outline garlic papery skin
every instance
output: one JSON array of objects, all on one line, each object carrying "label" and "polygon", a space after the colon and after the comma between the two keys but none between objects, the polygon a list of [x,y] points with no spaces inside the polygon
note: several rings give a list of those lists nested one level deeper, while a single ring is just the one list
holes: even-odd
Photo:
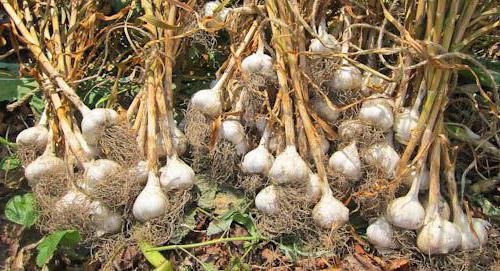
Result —
[{"label": "garlic papery skin", "polygon": [[80,210],[82,209],[86,209],[90,207],[91,203],[90,199],[83,193],[79,191],[73,190],[71,190],[68,192],[55,203],[55,207],[54,207],[58,212],[62,212],[73,211],[76,209]]},{"label": "garlic papery skin", "polygon": [[370,165],[380,168],[386,174],[388,178],[395,178],[395,170],[400,158],[399,154],[386,142],[377,143],[369,147],[366,151],[365,157],[365,161]]},{"label": "garlic papery skin", "polygon": [[317,38],[311,40],[309,47],[309,51],[313,52],[320,53],[339,52],[341,48],[339,43],[335,37],[327,32],[327,26],[326,22],[323,18],[319,24],[318,31],[318,35],[319,39]]},{"label": "garlic papery skin", "polygon": [[241,69],[244,73],[253,74],[259,74],[263,76],[270,77],[274,76],[273,64],[272,57],[262,52],[257,52],[250,55],[243,59],[241,63]]},{"label": "garlic papery skin", "polygon": [[366,233],[370,244],[374,245],[379,252],[386,252],[390,250],[398,248],[398,246],[394,238],[394,232],[393,228],[390,224],[385,217],[379,217],[372,223],[367,227]]},{"label": "garlic papery skin", "polygon": [[341,123],[340,124],[338,128],[338,132],[339,136],[342,141],[349,141],[357,139],[361,137],[365,131],[370,128],[370,127],[360,121],[360,120],[356,119],[352,119],[350,120],[345,120]]},{"label": "garlic papery skin", "polygon": [[[204,15],[207,16],[214,16],[214,12],[221,3],[218,1],[208,1],[204,6]],[[219,21],[223,22],[226,20],[227,16],[231,10],[230,8],[226,8],[224,7],[216,14],[215,19],[217,19]]]},{"label": "garlic papery skin", "polygon": [[279,210],[279,206],[277,197],[276,186],[272,185],[269,185],[263,189],[256,195],[255,200],[255,205],[258,210],[263,213],[267,215],[271,215],[276,214]]},{"label": "garlic papery skin", "polygon": [[375,98],[369,99],[363,103],[359,112],[359,119],[364,123],[384,132],[389,130],[393,125],[394,120],[393,111],[392,113],[393,108],[391,103],[389,99],[382,97]]},{"label": "garlic papery skin", "polygon": [[329,166],[334,172],[338,172],[352,180],[356,181],[360,179],[362,174],[361,169],[361,163],[358,151],[356,146],[356,142],[352,141],[349,145],[340,150],[333,153],[329,160]]},{"label": "garlic papery skin", "polygon": [[472,231],[471,226],[467,217],[460,209],[460,213],[454,215],[454,224],[458,226],[461,232],[461,248],[466,251],[475,249],[480,247],[486,244],[488,237],[488,230],[491,225],[490,223],[482,219],[476,218],[472,218],[472,227],[474,231]]},{"label": "garlic papery skin", "polygon": [[232,119],[228,119],[223,121],[219,130],[219,136],[230,142],[235,145],[238,155],[244,155],[248,149],[248,145],[244,128],[242,124],[238,120]]},{"label": "garlic papery skin", "polygon": [[326,97],[322,98],[322,97],[315,96],[310,100],[311,106],[320,117],[324,120],[329,121],[327,122],[332,122],[336,121],[339,117],[341,112],[340,111],[337,106],[335,106],[332,102],[328,101],[325,101]]},{"label": "garlic papery skin", "polygon": [[48,129],[40,125],[36,125],[36,126],[28,128],[20,132],[16,138],[16,144],[26,147],[33,147],[38,150],[44,150],[47,144],[48,138]]},{"label": "garlic papery skin", "polygon": [[312,212],[313,218],[316,223],[323,228],[328,229],[337,229],[341,227],[346,224],[349,220],[349,209],[341,202],[334,197],[328,187],[328,192],[323,189],[323,193],[319,202],[315,206]]},{"label": "garlic papery skin", "polygon": [[422,173],[420,174],[415,173],[417,172],[412,172],[409,177],[404,179],[404,183],[408,186],[411,186],[415,178],[420,178],[420,190],[428,190],[429,188],[430,178],[430,174],[427,166],[425,165],[423,165],[424,168]]},{"label": "garlic papery skin", "polygon": [[222,106],[220,94],[219,90],[213,89],[205,89],[197,92],[192,96],[191,101],[191,106],[196,109],[200,111],[204,114],[211,117],[215,117],[221,114],[222,110]]},{"label": "garlic papery skin", "polygon": [[90,145],[97,145],[99,140],[102,136],[104,132],[105,128],[115,125],[119,121],[119,116],[117,112],[111,109],[100,108],[96,108],[84,115],[81,124],[82,135],[86,142]]},{"label": "garlic papery skin", "polygon": [[394,120],[394,124],[395,138],[400,144],[407,145],[411,137],[411,133],[417,126],[419,115],[419,113],[408,108],[404,108],[402,112],[396,114]]},{"label": "garlic papery skin", "polygon": [[178,155],[181,156],[186,153],[186,152],[188,148],[188,140],[184,133],[177,127],[175,127],[174,130],[174,134],[172,138],[173,145]]},{"label": "garlic papery skin", "polygon": [[95,186],[99,183],[103,181],[113,175],[122,170],[121,166],[116,162],[111,160],[105,159],[100,159],[85,163],[84,162],[85,171],[84,176],[86,181],[82,184],[82,188],[88,193],[94,192]]},{"label": "garlic papery skin", "polygon": [[162,187],[167,191],[174,190],[187,190],[191,188],[194,184],[195,178],[195,174],[192,168],[179,158],[176,155],[167,159],[166,165],[160,169],[160,183]]},{"label": "garlic papery skin", "polygon": [[314,173],[310,172],[312,173],[309,173],[309,179],[306,187],[307,195],[310,200],[311,203],[317,203],[320,198],[322,194],[322,183],[320,178],[318,174]]},{"label": "garlic papery skin", "polygon": [[368,96],[372,94],[373,93],[378,93],[382,91],[387,83],[385,80],[368,72],[364,72],[366,73],[363,73],[363,84],[361,90],[362,91],[363,95]]},{"label": "garlic papery skin", "polygon": [[335,91],[342,91],[359,90],[362,85],[362,75],[360,71],[356,67],[348,65],[343,65],[338,69],[334,72],[332,80],[328,83],[329,87]]},{"label": "garlic papery skin", "polygon": [[291,145],[285,148],[283,152],[278,155],[277,156],[269,172],[269,176],[272,180],[278,184],[293,183],[297,183],[305,181],[309,176],[309,168],[304,160],[300,156],[295,147]]},{"label": "garlic papery skin", "polygon": [[116,233],[120,231],[122,227],[123,221],[120,216],[113,212],[107,207],[99,201],[93,201],[90,206],[90,213],[92,218],[92,222],[96,225],[96,230],[95,235],[98,237],[102,236],[106,234],[111,234]]},{"label": "garlic papery skin", "polygon": [[460,230],[458,226],[444,219],[438,215],[437,215],[423,226],[420,231],[417,237],[417,246],[421,252],[427,254],[431,255],[438,254],[446,254],[453,251],[461,245],[461,234]]},{"label": "garlic papery skin", "polygon": [[246,154],[243,159],[241,166],[243,172],[253,174],[261,174],[266,177],[274,162],[274,158],[273,156],[264,145],[259,145],[258,147],[251,151]]},{"label": "garlic papery skin", "polygon": [[27,166],[26,167],[24,173],[27,180],[30,186],[33,187],[37,184],[42,177],[47,176],[54,174],[66,172],[66,166],[65,162],[61,159],[57,157],[52,153],[45,152],[45,153],[36,159]]},{"label": "garlic papery skin", "polygon": [[319,143],[320,148],[324,155],[328,155],[327,154],[330,148],[330,144],[322,130],[319,129],[318,133]]},{"label": "garlic papery skin", "polygon": [[142,222],[164,215],[167,209],[168,200],[161,187],[159,179],[154,172],[149,171],[148,180],[146,185],[136,199],[134,203],[132,211],[135,218]]},{"label": "garlic papery skin", "polygon": [[133,168],[131,170],[131,174],[135,175],[138,182],[142,184],[147,182],[148,176],[148,166],[147,161],[146,161],[142,160],[144,161],[139,161],[137,165]]},{"label": "garlic papery skin", "polygon": [[[451,215],[451,210],[449,205],[446,201],[446,200],[441,197],[439,200],[438,205],[438,210],[439,214],[443,219],[448,220],[450,219]],[[429,207],[428,196],[426,193],[425,195],[421,201],[422,202],[422,206],[427,210]]]}]

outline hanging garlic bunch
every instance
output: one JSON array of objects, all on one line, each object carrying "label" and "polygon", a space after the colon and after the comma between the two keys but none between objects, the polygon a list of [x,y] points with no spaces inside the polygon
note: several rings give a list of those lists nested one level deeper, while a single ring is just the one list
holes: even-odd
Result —
[{"label": "hanging garlic bunch", "polygon": [[135,200],[132,211],[135,218],[142,222],[144,222],[160,216],[164,215],[167,209],[168,204],[168,200],[161,187],[159,178],[154,171],[149,171],[148,180],[144,188]]},{"label": "hanging garlic bunch", "polygon": [[396,167],[399,161],[400,157],[399,155],[389,143],[385,142],[380,142],[382,143],[377,143],[367,148],[364,158],[367,163],[372,166],[382,169],[385,174],[390,178],[395,178],[395,173]]},{"label": "hanging garlic bunch", "polygon": [[273,164],[274,160],[273,155],[269,151],[267,147],[270,135],[270,128],[266,127],[259,143],[258,147],[244,155],[241,165],[243,172],[253,174],[260,174],[266,177]]},{"label": "hanging garlic bunch", "polygon": [[45,150],[47,144],[49,132],[45,126],[47,125],[47,118],[45,109],[42,114],[40,120],[38,124],[32,127],[26,129],[20,132],[16,138],[16,144],[20,146],[29,148],[33,148],[39,151]]},{"label": "hanging garlic bunch", "polygon": [[221,22],[225,21],[228,15],[231,10],[230,8],[223,7],[216,13],[217,8],[222,4],[218,1],[208,1],[204,6],[204,15],[206,16],[210,16],[215,17],[215,19]]},{"label": "hanging garlic bunch", "polygon": [[354,181],[360,180],[362,174],[361,169],[361,163],[358,151],[356,145],[356,141],[352,141],[352,142],[341,150],[337,151],[333,153],[329,160],[329,165],[332,170],[341,174],[345,176]]},{"label": "hanging garlic bunch", "polygon": [[359,112],[359,118],[362,122],[382,131],[388,131],[393,125],[394,119],[392,110],[393,110],[392,100],[388,98],[378,95],[374,95],[367,100],[363,103]]},{"label": "hanging garlic bunch", "polygon": [[339,52],[341,48],[339,43],[336,38],[332,35],[328,33],[327,25],[325,18],[321,19],[318,29],[318,35],[319,39],[316,38],[311,40],[309,47],[309,51],[313,52],[320,53]]},{"label": "hanging garlic bunch", "polygon": [[349,209],[341,202],[334,197],[333,194],[326,181],[322,181],[322,194],[321,198],[318,202],[313,209],[312,214],[314,220],[317,224],[323,228],[328,229],[337,229],[344,225],[349,221]]},{"label": "hanging garlic bunch", "polygon": [[320,117],[325,120],[332,123],[336,121],[339,117],[341,112],[340,111],[338,107],[329,100],[327,96],[323,96],[323,97],[316,95],[310,100],[311,106]]},{"label": "hanging garlic bunch", "polygon": [[85,172],[84,175],[85,180],[80,187],[87,193],[92,194],[94,190],[96,185],[102,182],[113,175],[122,170],[121,166],[116,162],[111,160],[105,159],[99,159],[93,161],[84,163]]},{"label": "hanging garlic bunch", "polygon": [[394,241],[394,230],[390,223],[389,223],[385,217],[381,216],[368,226],[366,232],[369,242],[374,245],[377,250],[382,253],[390,250],[398,248],[398,244]]},{"label": "hanging garlic bunch", "polygon": [[264,46],[262,34],[258,36],[258,48],[256,52],[248,56],[242,60],[241,65],[241,71],[245,73],[252,74],[258,74],[267,77],[273,77],[275,74],[273,67],[273,62],[272,57],[264,53]]}]

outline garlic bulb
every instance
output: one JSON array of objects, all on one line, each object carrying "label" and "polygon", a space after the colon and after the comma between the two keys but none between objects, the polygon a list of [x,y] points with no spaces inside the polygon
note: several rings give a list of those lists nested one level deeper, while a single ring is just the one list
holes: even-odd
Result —
[{"label": "garlic bulb", "polygon": [[146,185],[136,199],[134,203],[132,212],[135,218],[142,222],[144,222],[154,218],[162,216],[167,210],[168,200],[166,196],[163,192],[161,188],[159,179],[154,172],[149,171],[148,180]]},{"label": "garlic bulb", "polygon": [[362,85],[362,75],[360,71],[356,67],[348,65],[343,65],[338,69],[334,72],[332,80],[328,84],[330,88],[336,91],[342,91],[359,90]]},{"label": "garlic bulb", "polygon": [[461,245],[461,234],[460,230],[458,226],[444,219],[438,215],[436,216],[423,226],[419,233],[417,237],[417,246],[423,253],[431,255],[436,254],[445,254],[453,251]]},{"label": "garlic bulb", "polygon": [[279,184],[299,182],[305,181],[309,176],[309,168],[304,160],[301,158],[296,149],[295,146],[287,146],[284,151],[277,156],[271,168],[269,173],[269,177],[274,181]]},{"label": "garlic bulb", "polygon": [[197,92],[192,96],[191,101],[191,106],[196,109],[201,111],[204,114],[211,117],[215,117],[221,114],[222,110],[222,105],[221,101],[220,92],[216,89],[205,89]]},{"label": "garlic bulb", "polygon": [[394,120],[394,125],[395,137],[398,142],[405,145],[410,141],[411,135],[412,130],[416,128],[418,123],[419,113],[408,108],[404,108],[402,112],[396,114]]},{"label": "garlic bulb", "polygon": [[352,119],[350,120],[345,120],[341,123],[340,124],[338,128],[338,132],[339,136],[342,141],[349,141],[354,140],[360,138],[366,130],[370,128],[368,126],[357,119]]},{"label": "garlic bulb", "polygon": [[400,158],[398,153],[386,142],[377,143],[369,147],[366,151],[365,159],[368,164],[379,168],[383,170],[386,175],[390,178],[395,178],[395,170]]},{"label": "garlic bulb", "polygon": [[315,206],[312,212],[313,218],[316,223],[320,226],[326,229],[335,229],[339,228],[349,221],[349,209],[341,202],[334,197],[328,187],[327,191],[323,190],[323,194],[319,202]]},{"label": "garlic bulb", "polygon": [[[446,201],[446,200],[441,197],[440,198],[438,204],[438,210],[439,214],[443,219],[448,220],[449,220],[451,216],[451,212],[449,204]],[[428,195],[425,195],[421,201],[422,202],[422,206],[427,210],[429,208]]]},{"label": "garlic bulb", "polygon": [[375,96],[375,98],[366,100],[362,105],[359,114],[359,118],[362,122],[382,131],[386,131],[390,129],[393,125],[394,119],[392,110],[393,110],[391,102],[389,99],[383,97]]},{"label": "garlic bulb", "polygon": [[192,168],[183,161],[176,156],[174,156],[167,159],[166,165],[160,169],[161,174],[160,177],[160,183],[163,188],[167,191],[172,190],[187,190],[191,188],[194,184],[195,178],[195,174]]},{"label": "garlic bulb", "polygon": [[243,59],[241,63],[241,69],[244,73],[255,74],[259,74],[263,76],[270,77],[274,75],[273,62],[271,57],[263,52],[259,52],[254,53]]},{"label": "garlic bulb", "polygon": [[[218,1],[208,1],[204,6],[204,15],[207,16],[214,16],[214,12],[221,3]],[[226,8],[224,7],[216,14],[215,19],[217,19],[219,21],[224,22],[226,19],[231,9],[230,8]]]},{"label": "garlic bulb", "polygon": [[283,146],[285,143],[285,138],[284,133],[281,133],[279,132],[272,135],[269,140],[269,148],[270,152],[275,153],[280,152],[278,151],[282,150]]},{"label": "garlic bulb", "polygon": [[486,244],[488,236],[488,230],[491,225],[490,223],[482,219],[476,218],[472,218],[472,227],[474,231],[472,231],[471,226],[467,217],[460,208],[459,213],[454,214],[454,224],[458,226],[460,230],[461,234],[461,248],[464,250],[472,250]]},{"label": "garlic bulb", "polygon": [[337,120],[338,119],[340,115],[340,111],[337,106],[336,106],[330,101],[326,101],[326,97],[323,98],[318,96],[314,96],[310,101],[312,107],[319,116],[323,119],[329,122],[333,122]]},{"label": "garlic bulb", "polygon": [[394,249],[398,248],[398,246],[394,239],[394,232],[393,227],[389,223],[386,218],[382,216],[378,218],[372,223],[368,227],[366,231],[367,236],[370,243],[375,246],[378,251],[383,252]]},{"label": "garlic bulb", "polygon": [[409,178],[405,178],[404,181],[405,185],[410,186],[413,182],[415,177],[416,178],[420,178],[420,190],[428,190],[429,188],[430,177],[428,167],[425,165],[423,165],[423,172],[420,174],[413,172],[410,174]]},{"label": "garlic bulb", "polygon": [[277,188],[273,185],[269,185],[263,189],[256,195],[255,200],[255,205],[258,210],[263,213],[267,215],[271,215],[275,214],[279,211],[277,195],[276,190]]},{"label": "garlic bulb", "polygon": [[106,234],[111,234],[119,232],[121,229],[123,221],[120,216],[113,212],[103,204],[98,201],[94,201],[90,206],[90,213],[92,218],[92,222],[96,225],[96,230],[95,235],[98,237],[102,236]]},{"label": "garlic bulb", "polygon": [[333,153],[329,160],[329,166],[334,172],[338,172],[352,180],[356,181],[360,179],[362,174],[361,169],[361,163],[358,151],[356,146],[356,142],[352,141],[349,145],[340,150]]},{"label": "garlic bulb", "polygon": [[119,116],[117,112],[111,109],[100,108],[96,108],[83,115],[83,119],[81,125],[82,134],[87,143],[94,146],[98,144],[98,141],[102,136],[104,132],[105,128],[115,125],[119,121]]},{"label": "garlic bulb", "polygon": [[111,160],[103,159],[100,159],[85,163],[84,162],[85,171],[84,175],[86,183],[82,184],[82,188],[88,193],[92,193],[94,190],[96,185],[101,182],[108,178],[114,174],[122,170],[121,166],[116,162]]},{"label": "garlic bulb", "polygon": [[81,209],[85,209],[89,208],[91,204],[91,200],[83,193],[75,190],[71,190],[68,192],[62,197],[57,201],[54,208],[59,212],[63,213],[68,211],[69,210]]},{"label": "garlic bulb", "polygon": [[322,183],[320,177],[315,173],[310,172],[309,175],[309,181],[308,179],[306,190],[307,188],[307,195],[310,200],[311,203],[317,203],[320,198],[322,194]]},{"label": "garlic bulb", "polygon": [[26,167],[24,173],[27,180],[30,186],[33,187],[38,183],[41,178],[49,176],[53,174],[61,173],[66,172],[66,165],[64,161],[56,156],[52,153],[48,152],[44,152],[44,154],[39,157],[31,163]]},{"label": "garlic bulb", "polygon": [[274,157],[267,149],[264,145],[259,145],[258,147],[251,151],[247,153],[244,157],[241,165],[243,172],[253,174],[261,174],[265,176],[269,173],[274,161]]},{"label": "garlic bulb", "polygon": [[235,145],[238,155],[242,155],[246,153],[248,149],[248,145],[244,128],[241,123],[237,120],[233,119],[228,119],[223,121],[219,130],[219,136],[225,139]]},{"label": "garlic bulb", "polygon": [[318,33],[319,39],[312,39],[309,47],[309,51],[313,52],[322,53],[336,52],[340,51],[340,45],[336,38],[335,37],[327,32],[327,28],[326,21],[322,19],[318,28]]},{"label": "garlic bulb", "polygon": [[176,126],[174,129],[174,133],[172,137],[172,141],[175,149],[178,155],[181,156],[186,153],[188,146],[188,140],[184,133]]},{"label": "garlic bulb", "polygon": [[327,154],[330,148],[330,144],[325,135],[322,129],[320,128],[317,129],[318,132],[319,144],[321,150],[324,155],[328,155]]},{"label": "garlic bulb", "polygon": [[139,161],[137,165],[133,168],[129,170],[131,171],[130,173],[136,176],[136,180],[140,183],[142,184],[143,183],[145,184],[148,178],[148,168],[147,161],[142,160],[144,161]]},{"label": "garlic bulb", "polygon": [[48,131],[45,127],[38,125],[28,128],[20,132],[16,138],[16,144],[26,147],[33,147],[38,150],[44,150],[47,144],[48,136]]},{"label": "garlic bulb", "polygon": [[368,96],[372,94],[372,93],[376,93],[379,92],[384,89],[384,88],[387,83],[385,80],[368,72],[364,72],[366,73],[363,73],[363,84],[361,90],[364,96]]}]

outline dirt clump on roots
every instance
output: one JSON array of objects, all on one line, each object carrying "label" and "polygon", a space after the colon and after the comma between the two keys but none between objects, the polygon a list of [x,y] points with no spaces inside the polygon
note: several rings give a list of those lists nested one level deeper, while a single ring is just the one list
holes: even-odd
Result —
[{"label": "dirt clump on roots", "polygon": [[97,183],[92,194],[92,198],[101,202],[113,210],[116,210],[122,208],[124,213],[129,214],[135,200],[142,190],[145,184],[140,183],[136,176],[127,171],[119,171],[110,175],[105,179]]},{"label": "dirt clump on roots", "polygon": [[218,184],[231,185],[236,185],[238,179],[237,175],[240,170],[239,167],[240,158],[237,153],[235,146],[231,143],[224,140],[218,140],[213,150],[207,150],[204,152],[193,151],[193,164],[192,162],[193,170],[197,173],[205,174],[209,180]]},{"label": "dirt clump on roots", "polygon": [[187,138],[189,143],[193,148],[193,156],[196,158],[197,154],[205,152],[208,148],[208,144],[211,132],[210,120],[200,111],[189,106],[185,114],[185,130],[184,132]]},{"label": "dirt clump on roots", "polygon": [[182,227],[178,223],[183,216],[186,205],[193,199],[192,191],[188,191],[171,191],[167,193],[168,201],[168,205],[164,215],[160,217],[150,220],[144,223],[138,224],[132,228],[131,238],[137,242],[145,241],[153,245],[160,245],[169,241],[177,227]]},{"label": "dirt clump on roots", "polygon": [[128,166],[137,164],[141,160],[143,160],[143,156],[139,155],[140,152],[137,146],[137,143],[134,136],[132,131],[129,126],[126,122],[121,122],[116,125],[111,126],[105,128],[103,135],[99,140],[99,144],[104,154],[107,158],[116,162],[123,166]]}]

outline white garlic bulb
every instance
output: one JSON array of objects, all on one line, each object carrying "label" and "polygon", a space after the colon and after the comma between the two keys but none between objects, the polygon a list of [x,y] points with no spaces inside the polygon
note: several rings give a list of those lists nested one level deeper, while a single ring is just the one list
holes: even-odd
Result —
[{"label": "white garlic bulb", "polygon": [[222,110],[222,106],[220,94],[218,90],[214,89],[205,89],[197,92],[192,96],[191,101],[191,106],[196,109],[201,111],[204,114],[211,117],[215,117],[221,114]]},{"label": "white garlic bulb", "polygon": [[322,183],[320,178],[318,174],[310,172],[309,175],[309,180],[308,180],[306,189],[308,198],[309,198],[311,203],[317,203],[320,198],[322,194]]},{"label": "white garlic bulb", "polygon": [[[204,6],[204,15],[207,16],[214,16],[214,12],[221,3],[218,1],[208,1]],[[216,14],[215,19],[216,19],[221,22],[224,22],[226,19],[228,15],[231,10],[230,8],[226,8],[224,7]]]},{"label": "white garlic bulb", "polygon": [[270,77],[274,76],[273,65],[272,57],[262,52],[256,52],[243,59],[241,63],[241,70],[246,73],[253,74],[259,74],[263,76]]},{"label": "white garlic bulb", "polygon": [[134,203],[132,212],[135,218],[142,222],[164,215],[167,209],[168,204],[168,200],[166,196],[162,190],[159,179],[154,172],[149,172],[148,180],[146,185],[136,199]]},{"label": "white garlic bulb", "polygon": [[279,184],[290,183],[296,183],[305,181],[309,176],[309,168],[304,160],[300,156],[295,147],[296,146],[287,146],[282,153],[277,156],[271,168],[269,173],[269,177],[274,181]]},{"label": "white garlic bulb", "polygon": [[106,234],[111,234],[119,232],[121,230],[123,221],[120,216],[113,212],[107,207],[99,201],[93,201],[90,206],[90,213],[92,218],[92,222],[96,225],[96,230],[95,235],[98,237],[102,236]]},{"label": "white garlic bulb", "polygon": [[28,165],[25,169],[24,173],[27,180],[30,186],[33,187],[39,182],[41,178],[49,176],[53,174],[63,173],[66,172],[66,165],[64,161],[53,154],[48,152],[46,152]]},{"label": "white garlic bulb", "polygon": [[16,144],[26,147],[33,147],[38,150],[44,150],[47,144],[48,138],[48,129],[40,125],[36,125],[36,126],[28,128],[20,132],[16,138]]},{"label": "white garlic bulb", "polygon": [[340,111],[337,106],[336,106],[330,101],[325,101],[326,97],[323,98],[318,96],[314,96],[310,101],[312,107],[319,116],[324,120],[329,121],[327,122],[332,122],[336,121],[339,117],[341,112]]},{"label": "white garlic bulb", "polygon": [[[441,197],[440,196],[438,203],[438,210],[439,214],[443,219],[448,220],[449,220],[451,216],[451,212],[449,204],[446,201],[446,200]],[[429,198],[427,194],[426,193],[421,201],[424,208],[426,211],[429,207],[429,202],[428,200]]]},{"label": "white garlic bulb", "polygon": [[369,130],[369,126],[368,126],[357,119],[353,119],[349,120],[345,120],[341,123],[340,124],[338,128],[338,132],[339,136],[342,141],[349,141],[357,139],[359,139],[368,128]]},{"label": "white garlic bulb", "polygon": [[121,166],[116,162],[111,160],[105,159],[100,159],[84,163],[85,171],[84,176],[86,181],[82,184],[82,188],[88,193],[92,193],[94,190],[96,185],[101,182],[105,180],[114,174],[122,170]]},{"label": "white garlic bulb", "polygon": [[111,109],[99,108],[91,110],[83,116],[83,121],[82,119],[81,126],[82,134],[86,142],[90,145],[97,145],[99,140],[102,136],[104,132],[105,128],[115,125],[119,121],[119,116],[117,112]]},{"label": "white garlic bulb", "polygon": [[467,217],[462,210],[459,210],[459,213],[454,214],[454,224],[458,226],[461,232],[461,248],[466,251],[475,249],[481,246],[486,244],[488,236],[488,230],[491,225],[490,223],[482,219],[476,218],[472,218],[472,227],[474,231],[472,231],[471,226]]},{"label": "white garlic bulb", "polygon": [[340,51],[340,45],[336,38],[332,35],[327,33],[327,28],[326,21],[323,19],[320,23],[319,27],[318,28],[318,35],[319,39],[316,38],[311,40],[311,42],[309,46],[309,51],[313,52],[322,53],[336,52]]},{"label": "white garlic bulb", "polygon": [[148,165],[147,161],[146,161],[142,160],[144,161],[139,161],[137,165],[133,168],[129,170],[132,171],[129,173],[135,176],[137,181],[142,184],[147,182],[148,176]]},{"label": "white garlic bulb", "polygon": [[400,158],[398,153],[386,142],[377,143],[369,147],[366,152],[365,159],[367,163],[378,168],[382,169],[385,174],[390,178],[395,178],[395,170]]},{"label": "white garlic bulb", "polygon": [[420,174],[415,173],[417,172],[412,172],[409,177],[404,179],[404,184],[408,186],[411,186],[415,178],[420,178],[420,190],[427,190],[429,189],[430,177],[430,173],[427,166],[425,165],[423,165],[424,168],[422,173]]},{"label": "white garlic bulb", "polygon": [[346,224],[349,220],[349,209],[341,202],[334,197],[333,196],[330,189],[328,193],[324,191],[319,202],[315,206],[312,212],[313,218],[316,223],[323,228],[328,229],[337,229]]},{"label": "white garlic bulb", "polygon": [[328,155],[327,154],[330,148],[330,144],[321,128],[316,129],[318,130],[319,145],[320,149],[324,155]]},{"label": "white garlic bulb", "polygon": [[419,113],[408,108],[404,108],[402,112],[396,114],[394,120],[394,127],[395,137],[398,142],[405,145],[410,141],[411,135],[412,130],[416,128],[418,123]]},{"label": "white garlic bulb", "polygon": [[458,226],[444,219],[438,215],[436,215],[425,224],[420,231],[417,236],[417,246],[422,253],[431,255],[438,254],[446,254],[453,251],[458,248],[461,244],[461,234],[460,230]]},{"label": "white garlic bulb", "polygon": [[75,190],[71,190],[68,192],[62,197],[57,201],[54,208],[59,212],[63,213],[69,211],[74,211],[75,209],[80,210],[85,210],[89,208],[92,202],[91,201],[84,193]]},{"label": "white garlic bulb", "polygon": [[176,126],[174,129],[174,133],[172,137],[172,142],[175,149],[178,155],[181,156],[186,153],[186,152],[188,148],[188,140],[184,133]]},{"label": "white garlic bulb", "polygon": [[251,151],[247,153],[244,157],[241,165],[243,172],[253,174],[261,174],[265,176],[269,173],[274,161],[274,157],[267,149],[264,145],[259,145],[258,147]]},{"label": "white garlic bulb", "polygon": [[195,178],[195,174],[192,168],[183,161],[176,156],[174,156],[167,159],[166,165],[160,169],[161,174],[160,179],[161,186],[167,191],[172,190],[187,190],[191,188],[194,184]]},{"label": "white garlic bulb", "polygon": [[333,153],[329,160],[329,166],[334,172],[338,172],[352,180],[356,181],[360,179],[362,174],[361,169],[361,163],[358,151],[356,146],[356,142],[352,141],[349,145],[340,150]]},{"label": "white garlic bulb", "polygon": [[376,247],[377,250],[382,253],[390,250],[398,248],[398,246],[394,238],[394,232],[393,227],[389,223],[386,218],[382,216],[378,218],[372,223],[368,226],[366,232],[369,242]]},{"label": "white garlic bulb", "polygon": [[362,85],[362,75],[360,71],[356,67],[348,65],[343,65],[338,69],[334,72],[332,80],[327,85],[332,89],[338,91],[342,91],[359,90]]},{"label": "white garlic bulb", "polygon": [[279,210],[279,204],[278,202],[276,189],[278,189],[273,185],[269,185],[263,189],[256,195],[255,200],[255,205],[258,210],[263,213],[267,215],[271,215],[276,214]]},{"label": "white garlic bulb", "polygon": [[388,131],[393,125],[394,120],[393,111],[392,113],[393,108],[390,100],[383,97],[375,96],[375,98],[368,99],[363,103],[359,112],[359,119],[364,123],[382,131]]},{"label": "white garlic bulb", "polygon": [[219,136],[230,142],[235,145],[238,155],[244,155],[248,149],[248,145],[244,128],[242,124],[238,120],[232,119],[228,119],[223,121],[219,130]]}]

